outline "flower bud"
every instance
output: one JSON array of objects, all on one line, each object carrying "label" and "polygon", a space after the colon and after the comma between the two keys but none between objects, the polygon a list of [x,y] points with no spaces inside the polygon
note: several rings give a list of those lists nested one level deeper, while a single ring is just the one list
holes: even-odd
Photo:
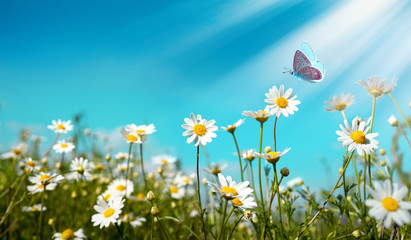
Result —
[{"label": "flower bud", "polygon": [[386,151],[384,149],[380,149],[380,155],[385,156],[386,155]]},{"label": "flower bud", "polygon": [[111,154],[107,153],[109,154],[106,154],[105,158],[109,163],[111,159]]},{"label": "flower bud", "polygon": [[386,167],[386,162],[382,160],[380,161],[380,165],[384,167],[385,165]]},{"label": "flower bud", "polygon": [[358,238],[362,236],[362,233],[358,230],[356,230],[352,232],[352,235],[356,238]]},{"label": "flower bud", "polygon": [[398,121],[392,114],[388,119],[388,121],[390,125],[395,127],[398,126]]},{"label": "flower bud", "polygon": [[40,162],[45,165],[46,163],[47,165],[47,158],[45,157],[41,159],[40,158]]},{"label": "flower bud", "polygon": [[271,147],[269,146],[267,146],[264,148],[264,152],[267,153],[271,152]]},{"label": "flower bud", "polygon": [[158,215],[160,210],[159,210],[157,206],[153,206],[151,209],[151,214],[154,216]]},{"label": "flower bud", "polygon": [[152,201],[156,198],[155,197],[154,193],[150,190],[147,194],[146,199],[151,202]]},{"label": "flower bud", "polygon": [[281,175],[285,177],[289,176],[289,172],[290,173],[288,168],[287,167],[283,167],[280,171]]}]

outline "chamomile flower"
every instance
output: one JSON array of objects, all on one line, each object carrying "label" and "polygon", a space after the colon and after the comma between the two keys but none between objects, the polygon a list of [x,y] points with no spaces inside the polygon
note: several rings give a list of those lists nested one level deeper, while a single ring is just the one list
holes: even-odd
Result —
[{"label": "chamomile flower", "polygon": [[255,119],[261,123],[263,123],[268,120],[268,119],[272,114],[267,107],[263,110],[253,111],[243,111],[242,115],[254,118]]},{"label": "chamomile flower", "polygon": [[367,77],[367,82],[363,80],[361,80],[357,81],[357,83],[364,87],[369,93],[371,95],[374,97],[379,98],[383,95],[388,93],[392,91],[397,84],[396,82],[398,78],[394,77],[390,83],[386,83],[387,79],[383,79],[381,80],[379,76],[369,76],[371,77]]},{"label": "chamomile flower", "polygon": [[115,159],[122,160],[127,160],[129,155],[127,154],[129,153],[119,152],[115,155]]},{"label": "chamomile flower", "polygon": [[294,187],[303,185],[304,183],[303,179],[299,177],[297,177],[287,182],[287,187],[290,188],[294,188]]},{"label": "chamomile flower", "polygon": [[245,159],[250,162],[254,160],[255,158],[255,150],[253,149],[247,149],[249,150],[245,150],[241,152],[241,156],[244,160]]},{"label": "chamomile flower", "polygon": [[178,174],[177,174],[173,181],[176,185],[180,186],[184,186],[191,185],[193,184],[193,180],[195,176],[195,174],[194,173],[189,175],[185,175],[185,174],[180,173]]},{"label": "chamomile flower", "polygon": [[[41,211],[41,204],[36,204],[32,206],[23,206],[22,209],[23,212],[37,212]],[[42,211],[46,211],[48,209],[44,206],[43,205]]]},{"label": "chamomile flower", "polygon": [[185,189],[186,188],[175,185],[173,185],[169,187],[169,192],[172,198],[175,199],[182,199],[184,197],[185,193]]},{"label": "chamomile flower", "polygon": [[211,186],[215,187],[222,196],[227,199],[230,200],[237,198],[241,196],[246,196],[252,193],[253,189],[249,187],[248,188],[249,182],[247,181],[241,182],[237,184],[236,182],[232,180],[231,175],[226,178],[221,174],[220,173],[218,174],[219,184],[209,183]]},{"label": "chamomile flower", "polygon": [[117,179],[112,182],[108,187],[109,191],[112,192],[113,195],[120,196],[125,196],[129,197],[132,193],[134,190],[134,185],[132,181],[128,180],[126,180],[122,178],[123,179]]},{"label": "chamomile flower", "polygon": [[399,226],[411,223],[411,215],[408,213],[411,208],[411,202],[403,201],[401,200],[408,196],[407,195],[408,191],[407,187],[404,186],[400,188],[398,184],[394,183],[393,187],[388,179],[386,179],[382,187],[378,182],[373,182],[374,189],[367,186],[369,192],[372,196],[372,199],[366,199],[366,205],[372,208],[368,212],[368,214],[378,220],[383,220],[385,228],[391,228],[393,221]]},{"label": "chamomile flower", "polygon": [[354,104],[355,100],[354,99],[354,95],[353,95],[349,93],[347,94],[341,93],[340,97],[336,96],[333,96],[330,100],[329,98],[329,102],[325,101],[326,106],[325,107],[326,111],[344,111],[345,109],[353,104]]},{"label": "chamomile flower", "polygon": [[59,140],[58,143],[53,146],[53,149],[58,153],[67,153],[72,151],[75,147],[75,145],[74,144],[70,142],[66,142],[65,140]]},{"label": "chamomile flower", "polygon": [[227,164],[225,163],[221,165],[219,164],[221,163],[211,163],[211,167],[208,167],[204,168],[204,171],[208,172],[217,176],[225,167],[226,169]]},{"label": "chamomile flower", "polygon": [[159,165],[167,166],[171,166],[173,164],[177,161],[177,158],[173,156],[164,154],[162,155],[154,156],[152,159],[153,163]]},{"label": "chamomile flower", "polygon": [[231,200],[232,205],[241,209],[250,209],[256,207],[257,207],[257,205],[255,201],[254,197],[245,195],[241,196],[240,196]]},{"label": "chamomile flower", "polygon": [[143,136],[139,135],[133,131],[134,132],[130,132],[122,129],[121,132],[122,135],[125,139],[127,143],[136,143],[141,144],[143,141]]},{"label": "chamomile flower", "polygon": [[273,114],[276,114],[277,118],[281,116],[281,114],[287,117],[294,114],[294,111],[298,111],[298,108],[296,106],[300,104],[300,100],[295,100],[297,96],[292,94],[293,90],[293,89],[289,88],[285,93],[284,91],[284,85],[281,85],[279,89],[275,86],[268,90],[270,91],[264,95],[268,98],[264,101],[269,104],[266,106],[273,111]]},{"label": "chamomile flower", "polygon": [[134,133],[140,136],[149,135],[155,132],[156,132],[155,126],[153,124],[147,125],[140,125],[138,126],[134,124],[129,124],[131,125],[127,125],[125,129],[127,131],[130,133]]},{"label": "chamomile flower", "polygon": [[65,230],[61,233],[57,233],[53,234],[53,239],[56,240],[80,240],[87,239],[87,238],[84,234],[83,228],[82,230],[81,228],[75,232],[72,231],[74,230],[68,229]]},{"label": "chamomile flower", "polygon": [[100,228],[107,227],[112,223],[115,224],[117,221],[124,205],[124,199],[121,198],[123,197],[115,197],[111,198],[106,202],[102,197],[98,197],[97,203],[94,207],[94,208],[98,213],[93,215],[92,218],[93,226],[101,225],[100,226]]},{"label": "chamomile flower", "polygon": [[244,219],[248,220],[252,220],[256,218],[256,214],[252,211],[248,209],[246,210],[244,210],[243,215]]},{"label": "chamomile flower", "polygon": [[398,126],[398,120],[394,117],[396,116],[392,115],[388,118],[388,121],[390,125],[395,127]]},{"label": "chamomile flower", "polygon": [[245,119],[241,119],[239,120],[232,125],[228,125],[227,127],[220,127],[223,129],[231,133],[234,133],[237,127],[239,127],[241,125],[245,122]]},{"label": "chamomile flower", "polygon": [[62,175],[54,173],[52,175],[51,173],[39,172],[41,173],[34,176],[29,177],[29,181],[35,185],[31,185],[27,186],[28,191],[32,194],[39,192],[44,192],[42,191],[47,190],[49,191],[54,190],[57,185],[60,181],[64,179]]},{"label": "chamomile flower", "polygon": [[73,159],[70,165],[70,168],[72,172],[67,175],[68,180],[69,179],[74,179],[78,181],[80,180],[84,181],[88,181],[92,179],[92,175],[90,173],[94,167],[87,159],[83,159],[82,157],[78,158]]},{"label": "chamomile flower", "polygon": [[11,148],[10,151],[2,154],[0,156],[1,159],[17,159],[21,157],[26,155],[28,151],[28,144],[24,142],[21,142]]},{"label": "chamomile flower", "polygon": [[125,214],[122,218],[118,220],[118,222],[119,226],[122,222],[127,223],[131,223],[129,224],[133,227],[131,228],[136,228],[138,226],[142,226],[143,222],[146,222],[146,219],[143,217],[135,217],[132,212]]},{"label": "chamomile flower", "polygon": [[357,117],[352,120],[352,126],[350,126],[347,120],[344,121],[345,127],[340,123],[340,127],[342,131],[338,130],[336,132],[337,135],[339,135],[338,141],[342,142],[343,146],[348,146],[348,151],[352,152],[356,149],[358,154],[361,156],[365,154],[363,153],[369,154],[378,148],[379,142],[373,138],[378,137],[378,133],[368,133],[369,129],[368,125],[370,120],[365,121],[359,121]]},{"label": "chamomile flower", "polygon": [[30,172],[36,172],[40,170],[40,167],[39,167],[37,162],[35,161],[30,157],[29,157],[24,160],[24,165],[25,169],[26,169]]},{"label": "chamomile flower", "polygon": [[47,128],[54,131],[54,132],[59,134],[64,133],[64,134],[73,129],[73,127],[71,124],[70,126],[71,122],[70,120],[66,121],[62,121],[61,119],[56,120],[58,121],[52,120],[52,125],[49,125]]},{"label": "chamomile flower", "polygon": [[[119,175],[123,174],[124,175],[126,174],[127,166],[127,162],[122,162],[124,163],[120,163],[116,166],[115,173],[115,174]],[[134,165],[131,161],[129,164],[129,169],[133,169]]]},{"label": "chamomile flower", "polygon": [[197,115],[197,117],[192,113],[191,112],[190,117],[191,118],[184,118],[185,124],[182,124],[182,127],[187,131],[183,132],[183,136],[189,136],[187,140],[187,144],[188,143],[194,142],[194,145],[197,146],[201,145],[204,146],[214,138],[217,136],[214,132],[214,131],[218,130],[218,126],[214,126],[215,120],[206,121],[208,120],[202,118],[201,115]]},{"label": "chamomile flower", "polygon": [[266,159],[266,161],[272,164],[274,164],[278,162],[280,158],[290,150],[290,148],[286,148],[284,151],[280,152],[271,151],[268,153],[263,153],[261,154],[257,152],[255,152],[255,156],[258,157],[260,157]]}]

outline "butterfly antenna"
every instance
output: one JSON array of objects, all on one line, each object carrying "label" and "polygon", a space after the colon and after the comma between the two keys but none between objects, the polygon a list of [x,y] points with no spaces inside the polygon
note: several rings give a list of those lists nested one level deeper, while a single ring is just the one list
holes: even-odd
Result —
[{"label": "butterfly antenna", "polygon": [[284,67],[284,69],[288,70],[286,71],[284,71],[283,74],[288,73],[292,73],[292,70],[288,68]]}]

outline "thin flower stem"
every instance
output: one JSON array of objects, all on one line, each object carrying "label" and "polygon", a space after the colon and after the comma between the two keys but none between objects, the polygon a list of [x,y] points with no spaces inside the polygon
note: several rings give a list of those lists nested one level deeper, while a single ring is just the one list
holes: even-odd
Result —
[{"label": "thin flower stem", "polygon": [[344,120],[347,120],[346,115],[344,110],[341,111],[341,112],[343,116]]},{"label": "thin flower stem", "polygon": [[38,235],[40,240],[42,240],[42,227],[43,211],[44,200],[45,190],[46,192],[45,186],[44,188],[41,195],[41,205],[40,210],[39,227],[39,233]]},{"label": "thin flower stem", "polygon": [[140,143],[140,158],[141,166],[143,177],[145,184],[146,189],[148,189],[148,185],[144,169],[143,156],[143,143]]},{"label": "thin flower stem", "polygon": [[251,181],[253,188],[254,190],[255,188],[254,178],[253,174],[252,161],[250,161],[250,167],[251,177]]},{"label": "thin flower stem", "polygon": [[298,235],[296,239],[299,239],[302,235],[314,221],[319,215],[324,208],[327,203],[339,184],[340,181],[350,162],[350,161],[354,154],[354,150],[353,152],[351,152],[350,156],[345,165],[343,171],[340,175],[334,187],[323,204],[319,210],[310,221],[303,229]]},{"label": "thin flower stem", "polygon": [[234,132],[233,131],[232,135],[235,143],[238,156],[240,168],[241,176],[241,181],[244,182],[243,171],[241,157],[240,151],[238,145]]},{"label": "thin flower stem", "polygon": [[123,238],[124,240],[123,235],[121,231],[120,228],[116,222],[115,224],[116,228],[119,234],[121,239],[123,240]]},{"label": "thin flower stem", "polygon": [[226,213],[228,202],[228,201],[226,198],[225,201],[223,211],[223,217],[221,222],[222,222],[220,231],[219,235],[218,240],[221,240],[223,233],[226,221],[225,222]]},{"label": "thin flower stem", "polygon": [[[271,212],[271,209],[272,203],[276,194],[277,194],[277,192],[275,188],[273,188],[273,192],[272,190],[270,200],[268,211],[268,212],[265,222],[263,233],[263,235],[262,235],[264,239],[265,239],[267,227]],[[281,176],[280,180],[278,184],[278,186],[276,186],[276,188],[279,187],[279,183],[280,185],[282,181],[284,177],[285,176]]]},{"label": "thin flower stem", "polygon": [[[372,113],[371,118],[370,129],[369,133],[372,133],[372,131],[374,120],[375,112],[376,98],[374,95],[373,98]],[[368,165],[368,170],[369,184],[372,188],[372,183],[371,178],[372,180],[371,171],[371,163]],[[367,156],[370,161],[371,162],[372,160],[373,155],[371,154]],[[365,198],[364,199],[365,201]]]},{"label": "thin flower stem", "polygon": [[355,156],[353,156],[353,160],[354,168],[356,176],[357,182],[358,194],[359,200],[361,203],[361,194],[360,181],[361,181],[357,171],[356,161],[355,160]]},{"label": "thin flower stem", "polygon": [[134,143],[130,142],[129,146],[128,157],[127,166],[126,175],[126,179],[125,188],[127,193],[127,182],[129,181],[127,181],[129,178],[129,167],[131,155],[132,145]]},{"label": "thin flower stem", "polygon": [[281,239],[283,239],[284,233],[282,219],[281,201],[281,198],[279,190],[279,185],[277,173],[276,166],[276,162],[274,165],[274,177],[276,185],[277,194],[278,204],[279,215],[280,227]]},{"label": "thin flower stem", "polygon": [[400,131],[404,136],[411,150],[411,145],[410,141],[407,136],[405,132],[399,124],[398,127],[398,128]]},{"label": "thin flower stem", "polygon": [[58,133],[53,141],[53,142],[46,152],[45,152],[41,158],[43,158],[47,156],[50,152],[53,146],[54,146],[58,139],[60,135],[60,133]]},{"label": "thin flower stem", "polygon": [[150,236],[150,240],[154,239],[153,238],[153,234],[154,222],[154,216],[152,216],[151,227]]},{"label": "thin flower stem", "polygon": [[404,114],[396,101],[393,97],[391,93],[389,91],[388,94],[396,106],[403,118],[405,123],[411,132],[411,128]]},{"label": "thin flower stem", "polygon": [[367,164],[367,160],[365,155],[364,158],[364,175],[363,179],[364,183],[363,189],[364,201],[363,209],[364,211],[364,215],[363,215],[365,218],[366,214],[366,207],[365,203],[366,197],[366,180]]},{"label": "thin flower stem", "polygon": [[274,139],[274,151],[276,152],[277,151],[276,142],[276,129],[277,121],[278,117],[275,118],[274,127],[274,133],[273,131]]},{"label": "thin flower stem", "polygon": [[197,146],[197,152],[196,156],[197,162],[197,189],[199,204],[199,214],[202,224],[202,226],[204,234],[204,238],[207,239],[207,235],[205,225],[203,213],[201,201],[201,196],[199,172],[199,146]]},{"label": "thin flower stem", "polygon": [[224,224],[225,226],[228,221],[233,212],[234,212],[235,208],[236,207],[232,207],[232,208],[229,213],[224,222]]},{"label": "thin flower stem", "polygon": [[160,219],[156,216],[157,219],[164,234],[167,240],[169,239],[167,234],[164,228],[163,227],[163,226]]},{"label": "thin flower stem", "polygon": [[231,239],[232,235],[234,232],[234,231],[241,220],[242,220],[243,216],[244,215],[242,215],[235,224],[234,227],[231,232],[228,238],[227,239],[227,240]]},{"label": "thin flower stem", "polygon": [[[259,186],[260,192],[261,204],[263,209],[264,217],[265,215],[265,207],[263,195],[263,191],[261,177],[261,157],[258,158],[258,162]],[[260,126],[260,136],[259,149],[259,153],[260,155],[262,151],[262,147],[263,131],[263,124],[261,121]]]}]

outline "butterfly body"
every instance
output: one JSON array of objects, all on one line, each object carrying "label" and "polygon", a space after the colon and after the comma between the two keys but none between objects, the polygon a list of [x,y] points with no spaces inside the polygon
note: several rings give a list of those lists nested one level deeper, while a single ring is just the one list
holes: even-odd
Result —
[{"label": "butterfly body", "polygon": [[294,55],[293,70],[289,72],[296,78],[302,80],[308,81],[313,83],[322,81],[324,77],[325,71],[324,65],[318,60],[316,58],[313,51],[306,42],[302,42],[299,48]]}]

